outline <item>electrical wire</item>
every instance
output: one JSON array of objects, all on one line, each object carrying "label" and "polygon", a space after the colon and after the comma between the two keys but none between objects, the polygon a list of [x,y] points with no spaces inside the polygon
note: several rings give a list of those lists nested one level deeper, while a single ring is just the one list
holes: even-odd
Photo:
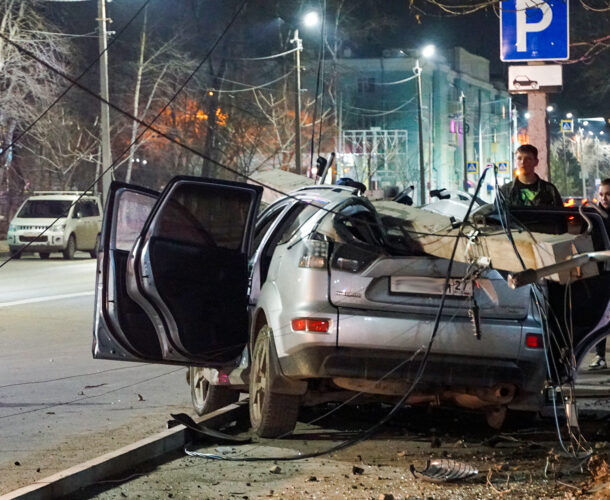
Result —
[{"label": "electrical wire", "polygon": [[256,61],[267,60],[278,58],[295,52],[299,49],[298,48],[294,48],[278,54],[274,54],[269,56],[260,57],[248,58],[230,58],[230,60],[252,61]]},{"label": "electrical wire", "polygon": [[[539,285],[535,284],[531,287],[532,298],[538,313],[543,332],[543,345],[547,374],[551,381],[560,381],[562,376],[555,358],[549,355],[553,352],[550,344],[553,340],[556,346],[560,348],[559,340],[552,336],[547,314],[545,308],[550,312],[555,320],[557,328],[556,329],[564,344],[570,351],[569,359],[562,361],[568,374],[574,373],[573,334],[566,335],[557,318],[550,303]],[[552,389],[552,405],[557,436],[561,446],[565,453],[581,460],[583,454],[577,452],[581,449],[585,457],[591,454],[591,449],[585,449],[586,440],[582,434],[575,435],[570,426],[570,422],[567,422],[568,433],[572,443],[569,448],[564,442],[559,423],[559,417],[557,408],[556,391]],[[499,188],[497,180],[497,171],[494,169],[495,177],[496,197],[494,201],[497,209],[500,221],[518,259],[525,270],[525,265],[512,236],[510,211],[503,192]],[[573,377],[570,375],[570,393],[567,401],[572,402],[574,392]],[[560,392],[564,401],[563,388],[560,387]],[[564,306],[564,320],[567,324],[565,317],[566,311]]]},{"label": "electrical wire", "polygon": [[218,93],[231,93],[248,92],[267,87],[284,79],[291,75],[295,71],[296,70],[292,69],[280,77],[273,80],[259,85],[253,86],[249,86],[246,84],[219,77],[218,79],[234,84],[242,86],[246,88],[238,89],[208,89],[211,91]]},{"label": "electrical wire", "polygon": [[92,372],[68,376],[42,380],[32,381],[23,382],[0,385],[0,389],[11,387],[20,386],[40,384],[48,383],[76,378],[98,375],[111,372],[122,370],[130,369],[147,367],[147,364],[142,364],[140,365],[132,366],[120,367]]},{"label": "electrical wire", "polygon": [[347,112],[351,114],[358,114],[362,116],[371,117],[375,117],[386,116],[394,113],[398,111],[414,101],[416,98],[411,98],[403,103],[397,107],[391,110],[383,111],[385,110],[375,110],[363,108],[355,107],[347,105],[343,106],[349,109],[353,109],[362,111],[366,111],[368,113],[355,113],[348,111]]},{"label": "electrical wire", "polygon": [[[12,41],[8,39],[3,35],[1,35],[7,42],[12,43],[13,45],[17,45],[12,42]],[[156,131],[152,126],[149,126],[149,128]],[[475,199],[473,199],[469,208],[470,209],[474,200]],[[457,244],[458,239],[456,237],[456,246]],[[477,193],[480,187],[480,183],[477,191]],[[514,241],[512,241],[514,247],[516,248],[514,244]],[[437,324],[435,321],[435,325],[437,328]],[[428,357],[426,356],[423,358],[425,359]],[[244,175],[242,174],[238,174],[242,176]],[[445,301],[442,301],[442,305],[444,302]],[[430,350],[427,350],[427,354],[429,351]],[[118,110],[122,112],[124,111],[120,110]],[[481,182],[482,178],[482,176],[480,180]],[[62,74],[61,72],[58,73]],[[510,233],[510,231],[507,232]],[[445,296],[444,294],[443,298]],[[110,104],[109,102],[108,104]],[[216,163],[218,163],[217,161]],[[154,123],[154,120],[153,121]],[[518,252],[517,253],[518,255]],[[446,290],[445,291],[446,293]],[[423,362],[422,363],[423,365]]]},{"label": "electrical wire", "polygon": [[[317,457],[328,454],[350,447],[367,439],[373,435],[386,423],[391,419],[394,415],[406,402],[423,376],[433,344],[440,326],[440,322],[446,299],[459,240],[456,238],[449,261],[441,298],[437,311],[433,328],[423,357],[419,365],[413,380],[406,392],[401,396],[388,413],[374,424],[354,438],[345,441],[327,449],[310,453],[281,457],[232,457],[228,456],[202,453],[191,450],[186,446],[184,450],[187,455],[202,458],[226,461],[247,462],[272,461],[291,461]],[[486,168],[482,173],[473,197],[470,202],[464,219],[467,220],[483,183],[484,178],[489,168]]]},{"label": "electrical wire", "polygon": [[[75,82],[70,82],[70,85],[31,123],[7,146],[1,149],[0,150],[0,158],[6,153],[42,119],[70,90],[76,86],[76,82],[80,80],[98,63],[100,59],[122,35],[131,24],[147,6],[151,0],[146,0],[142,5],[119,31],[115,37],[109,42],[105,50],[100,53],[75,79]],[[46,66],[56,73],[56,68],[49,65]],[[5,34],[0,34],[3,38]]]},{"label": "electrical wire", "polygon": [[[243,0],[228,24],[217,38],[203,59],[182,84],[175,93],[154,117],[151,122],[147,123],[107,100],[79,82],[34,54],[29,50],[16,43],[4,34],[0,32],[0,38],[4,40],[39,63],[67,80],[88,94],[144,126],[144,130],[123,150],[116,160],[103,171],[83,192],[77,199],[73,201],[72,206],[78,202],[87,192],[92,189],[107,172],[112,170],[121,159],[130,149],[132,145],[137,143],[145,133],[151,130],[170,141],[196,154],[221,167],[232,171],[243,177],[244,175],[232,169],[184,144],[179,140],[163,132],[152,125],[178,96],[207,60],[234,23],[249,0]],[[58,217],[33,240],[29,242],[19,250],[21,252],[29,247],[43,235],[63,217]],[[11,255],[9,258],[0,264],[0,269],[12,259]]]},{"label": "electrical wire", "polygon": [[137,381],[133,383],[127,384],[117,388],[106,391],[96,395],[86,396],[67,401],[44,406],[40,408],[37,408],[0,416],[0,420],[16,416],[42,411],[61,406],[66,406],[74,403],[97,398],[109,394],[117,392],[121,390],[136,386],[174,373],[183,370],[184,366],[158,375]]}]

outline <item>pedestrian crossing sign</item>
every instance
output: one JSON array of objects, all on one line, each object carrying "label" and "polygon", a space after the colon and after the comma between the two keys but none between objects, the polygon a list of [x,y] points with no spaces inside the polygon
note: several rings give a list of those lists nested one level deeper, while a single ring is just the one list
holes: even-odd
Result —
[{"label": "pedestrian crossing sign", "polygon": [[497,168],[499,173],[508,173],[509,171],[509,163],[504,161],[505,162],[497,162]]},{"label": "pedestrian crossing sign", "polygon": [[572,119],[568,120],[567,119],[565,120],[561,120],[560,124],[562,133],[573,133],[573,121]]},{"label": "pedestrian crossing sign", "polygon": [[466,171],[467,169],[467,173],[471,173],[476,174],[479,172],[479,165],[477,161],[473,161],[475,162],[467,162],[467,166]]}]

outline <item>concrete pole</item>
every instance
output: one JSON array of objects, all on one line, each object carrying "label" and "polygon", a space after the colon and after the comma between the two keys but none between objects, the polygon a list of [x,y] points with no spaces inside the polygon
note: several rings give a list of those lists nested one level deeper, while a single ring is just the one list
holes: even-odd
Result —
[{"label": "concrete pole", "polygon": [[418,135],[419,157],[419,173],[420,195],[420,205],[424,205],[426,198],[426,184],[425,173],[424,156],[423,135],[422,112],[422,95],[421,72],[421,68],[419,64],[419,58],[416,61],[415,71],[417,76],[417,102],[418,124]]},{"label": "concrete pole", "polygon": [[467,150],[467,135],[466,108],[466,97],[463,91],[460,96],[461,106],[462,122],[461,126],[462,130],[463,160],[463,189],[465,192],[469,192],[468,179],[467,162],[468,157]]},{"label": "concrete pole", "polygon": [[547,118],[546,119],[547,96],[545,92],[528,92],[528,111],[530,114],[530,118],[528,122],[528,132],[530,144],[534,145],[538,150],[538,155],[539,163],[536,169],[537,174],[544,180],[549,180],[549,166]]},{"label": "concrete pole", "polygon": [[[112,162],[112,157],[110,143],[109,106],[105,102],[101,102],[101,117],[100,124],[101,128],[102,162],[102,201],[105,203],[111,182],[113,178],[113,172],[111,168]],[[107,38],[106,23],[106,0],[98,0],[99,43],[100,61],[100,95],[105,101],[109,101],[108,76]]]},{"label": "concrete pole", "polygon": [[292,41],[296,47],[295,55],[296,63],[295,74],[296,80],[295,85],[296,89],[295,102],[295,169],[297,174],[302,174],[301,167],[301,81],[300,74],[301,70],[300,57],[300,53],[302,50],[302,41],[299,37],[299,30],[295,28],[294,37]]}]

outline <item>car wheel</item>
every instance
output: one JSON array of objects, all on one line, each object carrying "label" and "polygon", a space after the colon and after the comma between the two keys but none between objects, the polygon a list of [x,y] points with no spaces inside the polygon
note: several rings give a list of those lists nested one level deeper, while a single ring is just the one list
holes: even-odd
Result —
[{"label": "car wheel", "polygon": [[239,397],[239,391],[231,389],[225,386],[219,386],[210,384],[203,376],[203,369],[198,367],[189,367],[189,372],[188,376],[191,392],[192,405],[196,413],[200,416],[207,414],[230,404],[238,401]]},{"label": "car wheel", "polygon": [[300,403],[300,396],[274,393],[270,391],[271,378],[270,361],[271,354],[270,346],[272,331],[266,324],[259,332],[253,349],[249,388],[249,410],[252,429],[261,437],[280,437],[292,431],[296,425]]},{"label": "car wheel", "polygon": [[44,260],[49,259],[50,253],[48,252],[39,252],[39,255],[40,259]]},{"label": "car wheel", "polygon": [[22,255],[20,250],[16,250],[10,249],[9,252],[11,258],[14,259],[20,259]]},{"label": "car wheel", "polygon": [[100,244],[100,235],[98,234],[96,238],[95,245],[94,249],[89,252],[91,257],[93,258],[97,258]]},{"label": "car wheel", "polygon": [[62,253],[63,253],[63,258],[67,260],[73,259],[76,249],[76,241],[74,235],[70,235],[66,248]]}]

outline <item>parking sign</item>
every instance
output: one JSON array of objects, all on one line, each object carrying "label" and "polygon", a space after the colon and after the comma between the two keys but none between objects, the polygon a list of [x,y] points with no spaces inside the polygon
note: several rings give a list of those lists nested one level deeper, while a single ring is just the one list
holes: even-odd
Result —
[{"label": "parking sign", "polygon": [[568,0],[506,0],[501,2],[500,25],[500,57],[502,61],[565,60],[569,58],[569,37]]}]

